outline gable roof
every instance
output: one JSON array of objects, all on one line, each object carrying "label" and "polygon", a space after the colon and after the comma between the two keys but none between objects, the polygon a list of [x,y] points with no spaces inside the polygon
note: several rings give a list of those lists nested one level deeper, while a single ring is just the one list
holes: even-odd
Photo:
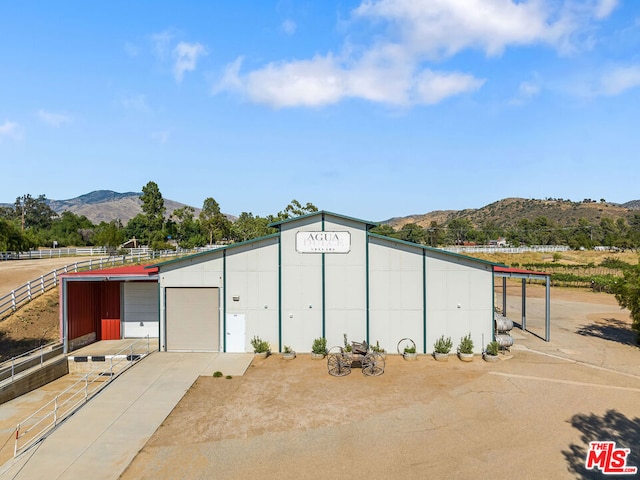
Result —
[{"label": "gable roof", "polygon": [[136,276],[149,277],[158,274],[158,269],[156,264],[148,264],[146,265],[130,265],[118,267],[93,270],[89,270],[77,272],[72,272],[61,274],[61,276],[72,277],[77,277],[82,276],[87,277],[102,277],[111,276],[115,277],[124,276],[130,277],[131,276]]},{"label": "gable roof", "polygon": [[279,237],[280,233],[276,232],[268,235],[240,242],[233,243],[228,245],[220,246],[218,248],[176,258],[148,266],[147,268],[164,266],[170,264],[177,263],[185,260],[213,254],[220,251],[229,250],[250,244],[259,242],[270,238]]},{"label": "gable roof", "polygon": [[270,223],[268,226],[276,228],[283,224],[298,221],[302,219],[309,218],[314,216],[323,215],[328,215],[364,224],[368,227],[375,227],[379,225],[379,223],[375,223],[352,217],[347,216],[324,210],[319,211],[286,219]]},{"label": "gable roof", "polygon": [[425,245],[398,239],[392,237],[376,234],[370,232],[367,234],[371,237],[386,240],[391,242],[420,248],[425,251],[429,251],[451,257],[474,261],[478,263],[489,265],[496,267],[506,267],[506,265],[477,258],[452,252],[445,250]]}]

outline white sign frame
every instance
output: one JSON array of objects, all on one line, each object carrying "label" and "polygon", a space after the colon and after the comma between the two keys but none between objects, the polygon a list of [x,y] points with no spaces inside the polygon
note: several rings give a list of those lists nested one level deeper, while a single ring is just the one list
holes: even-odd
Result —
[{"label": "white sign frame", "polygon": [[298,231],[296,234],[296,252],[301,253],[349,253],[351,246],[351,235],[349,231]]}]

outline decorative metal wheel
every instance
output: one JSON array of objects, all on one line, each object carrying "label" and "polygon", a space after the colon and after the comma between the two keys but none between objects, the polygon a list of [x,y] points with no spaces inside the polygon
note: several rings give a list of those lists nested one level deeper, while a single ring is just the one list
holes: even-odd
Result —
[{"label": "decorative metal wheel", "polygon": [[327,366],[329,375],[340,377],[348,375],[351,373],[351,359],[349,354],[340,347],[332,347],[327,354]]},{"label": "decorative metal wheel", "polygon": [[362,360],[362,371],[363,375],[368,376],[376,376],[380,375],[384,373],[385,365],[385,359],[383,355],[378,352],[371,352],[366,354]]},{"label": "decorative metal wheel", "polygon": [[397,349],[399,355],[404,355],[404,351],[406,347],[413,348],[415,352],[416,345],[415,342],[410,338],[403,338],[398,342]]}]

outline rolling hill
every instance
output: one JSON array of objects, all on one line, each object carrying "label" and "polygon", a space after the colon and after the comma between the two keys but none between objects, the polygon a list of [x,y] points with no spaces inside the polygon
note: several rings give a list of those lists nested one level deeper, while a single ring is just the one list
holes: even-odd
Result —
[{"label": "rolling hill", "polygon": [[477,209],[435,211],[419,215],[392,218],[384,222],[397,229],[408,223],[414,223],[423,227],[429,227],[434,220],[438,225],[443,225],[454,219],[469,219],[475,227],[492,223],[500,227],[513,227],[522,219],[533,220],[542,216],[562,226],[577,226],[581,218],[597,224],[602,218],[606,217],[614,219],[623,218],[627,219],[640,212],[640,201],[631,201],[624,204],[617,204],[605,202],[574,202],[567,200],[542,200],[518,198],[506,198]]}]

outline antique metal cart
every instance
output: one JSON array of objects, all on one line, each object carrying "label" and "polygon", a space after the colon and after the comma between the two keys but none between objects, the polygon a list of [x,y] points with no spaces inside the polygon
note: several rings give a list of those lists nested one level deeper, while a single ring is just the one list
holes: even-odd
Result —
[{"label": "antique metal cart", "polygon": [[347,348],[340,346],[332,347],[327,354],[327,361],[328,373],[333,376],[345,376],[350,374],[352,367],[360,367],[364,376],[377,376],[384,373],[385,365],[385,358],[383,354],[376,351],[372,351],[367,341],[361,343],[353,341],[349,352]]}]

